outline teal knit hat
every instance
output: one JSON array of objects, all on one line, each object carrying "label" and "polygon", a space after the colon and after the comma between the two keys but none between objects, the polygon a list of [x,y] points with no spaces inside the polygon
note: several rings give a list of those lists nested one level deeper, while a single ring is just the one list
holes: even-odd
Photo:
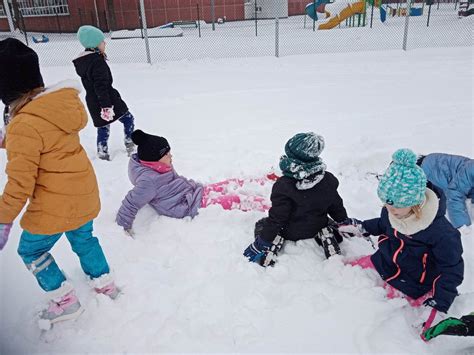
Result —
[{"label": "teal knit hat", "polygon": [[299,133],[294,136],[286,143],[285,148],[285,153],[289,158],[299,160],[303,162],[312,162],[319,159],[319,157],[323,150],[325,145],[325,142],[323,137],[313,132],[309,132],[307,133]]},{"label": "teal knit hat", "polygon": [[427,180],[425,173],[420,167],[416,165],[417,157],[415,153],[409,149],[398,149],[392,156],[392,162],[380,180],[377,193],[382,202],[391,205],[396,208],[402,208],[409,207],[421,204],[425,200],[425,195]]},{"label": "teal knit hat", "polygon": [[285,145],[285,154],[280,159],[280,168],[284,175],[298,180],[297,189],[307,189],[311,188],[321,181],[325,174],[326,166],[319,156],[324,148],[324,138],[321,136],[312,132],[307,133],[299,133],[292,137]]},{"label": "teal knit hat", "polygon": [[99,29],[93,26],[85,25],[80,27],[77,33],[77,37],[84,48],[94,48],[98,47],[101,42],[104,41],[105,37],[104,33]]}]

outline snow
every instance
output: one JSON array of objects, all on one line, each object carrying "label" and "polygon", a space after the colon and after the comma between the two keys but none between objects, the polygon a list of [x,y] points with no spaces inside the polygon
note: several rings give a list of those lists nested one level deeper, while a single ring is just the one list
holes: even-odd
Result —
[{"label": "snow", "polygon": [[[261,212],[225,211],[216,206],[203,209],[195,219],[177,220],[158,216],[148,206],[140,212],[135,223],[135,239],[126,236],[113,221],[121,201],[131,186],[127,176],[127,159],[122,142],[122,126],[118,123],[112,126],[110,163],[95,158],[95,130],[91,124],[82,132],[81,140],[95,167],[100,186],[102,210],[95,222],[95,230],[123,293],[115,302],[91,290],[75,256],[64,237],[52,250],[55,259],[76,287],[78,296],[86,310],[77,321],[55,325],[50,331],[40,331],[35,315],[48,301],[16,253],[21,228],[15,222],[9,242],[0,255],[0,353],[223,352],[412,353],[464,354],[473,353],[472,338],[440,337],[425,345],[411,326],[418,314],[404,299],[387,300],[377,275],[345,264],[359,256],[373,253],[370,243],[362,239],[346,240],[341,246],[344,256],[325,260],[323,250],[310,240],[286,244],[275,267],[266,269],[247,262],[241,253],[253,239],[253,223],[266,215]],[[229,177],[260,177],[277,168],[286,140],[296,133],[313,131],[324,136],[326,145],[321,157],[340,181],[339,191],[351,216],[362,219],[378,216],[381,205],[376,193],[377,181],[373,174],[383,172],[397,148],[408,147],[419,153],[442,152],[473,156],[472,47],[460,48],[385,51],[239,59],[212,59],[163,62],[150,67],[144,64],[111,64],[116,86],[126,100],[141,129],[166,137],[170,143],[175,167],[180,174],[204,183],[216,182]],[[459,288],[460,293],[450,310],[450,315],[460,316],[474,310],[474,242],[472,233],[464,236],[465,280]],[[76,76],[72,64],[62,67],[47,67],[43,70],[45,82],[50,84]],[[254,186],[268,196],[271,186]],[[0,151],[0,168],[6,164],[5,151]],[[7,179],[1,174],[0,185]]]},{"label": "snow", "polygon": [[[151,28],[147,30],[148,36],[152,38],[159,37],[179,37],[183,35],[183,30],[180,28],[161,28]],[[115,31],[111,33],[111,39],[123,39],[138,38],[142,38],[143,34],[142,30],[123,30],[119,31]]]}]

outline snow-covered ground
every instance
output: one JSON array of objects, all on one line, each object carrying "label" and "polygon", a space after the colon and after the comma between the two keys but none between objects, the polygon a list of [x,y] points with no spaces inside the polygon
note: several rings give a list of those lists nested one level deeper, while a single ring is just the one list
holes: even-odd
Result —
[{"label": "snow-covered ground", "polygon": [[[95,159],[95,130],[90,123],[80,137],[93,162],[99,180],[103,208],[95,223],[95,229],[124,294],[114,302],[92,292],[65,238],[52,249],[56,260],[75,285],[86,312],[75,322],[59,324],[49,331],[41,333],[36,324],[36,314],[46,303],[46,298],[16,252],[21,228],[15,223],[9,242],[0,255],[0,353],[213,352],[419,353],[466,354],[474,352],[472,338],[440,337],[425,345],[411,325],[417,313],[403,299],[387,300],[377,278],[359,268],[345,265],[344,261],[374,252],[365,240],[349,240],[342,244],[343,256],[325,260],[322,250],[311,240],[287,244],[275,267],[264,269],[245,260],[241,253],[252,240],[254,223],[265,214],[258,212],[225,211],[216,206],[205,209],[193,220],[176,220],[157,216],[148,206],[140,212],[135,224],[136,240],[129,239],[113,221],[122,199],[130,187],[127,175],[127,160],[122,143],[121,125],[113,124],[111,142],[112,162]],[[159,63],[151,67],[144,64],[112,65],[116,84],[135,116],[137,126],[149,132],[167,137],[171,145],[177,172],[205,183],[215,182],[225,178],[262,176],[277,165],[286,140],[299,131],[316,131],[326,138],[326,149],[321,156],[340,180],[340,192],[350,215],[361,219],[378,216],[381,204],[376,195],[377,180],[369,173],[383,172],[396,148],[410,147],[418,153],[443,152],[473,156],[472,48],[459,48],[385,51],[294,56],[281,58],[213,59]],[[465,280],[449,313],[456,317],[474,310],[474,236],[464,235]],[[46,84],[76,76],[71,66],[43,69]],[[0,170],[6,164],[5,152],[0,151]],[[264,187],[260,193],[270,194],[270,187]],[[2,173],[0,186],[6,182]]]}]

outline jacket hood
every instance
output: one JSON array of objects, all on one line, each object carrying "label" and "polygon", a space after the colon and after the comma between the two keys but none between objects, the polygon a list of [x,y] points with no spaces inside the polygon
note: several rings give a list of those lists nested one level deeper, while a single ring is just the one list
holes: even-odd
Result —
[{"label": "jacket hood", "polygon": [[29,103],[20,110],[18,114],[24,113],[40,117],[56,126],[63,131],[67,133],[78,132],[86,126],[88,118],[83,105],[79,97],[81,89],[80,85],[77,81],[71,80],[67,80],[50,87],[47,87],[45,91],[38,95]]},{"label": "jacket hood", "polygon": [[75,59],[73,61],[74,67],[75,65],[76,72],[81,78],[85,77],[89,68],[92,63],[100,58],[100,54],[93,52],[88,51],[84,51]]}]

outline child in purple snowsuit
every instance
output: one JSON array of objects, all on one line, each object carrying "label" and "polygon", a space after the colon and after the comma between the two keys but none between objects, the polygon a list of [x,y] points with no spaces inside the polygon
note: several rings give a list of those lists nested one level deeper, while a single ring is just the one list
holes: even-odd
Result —
[{"label": "child in purple snowsuit", "polygon": [[[231,179],[218,183],[205,186],[177,174],[172,165],[172,157],[169,144],[165,138],[148,134],[140,130],[132,132],[132,140],[137,146],[137,154],[132,155],[129,164],[129,177],[134,187],[126,196],[118,213],[116,219],[117,224],[121,226],[130,234],[136,215],[141,208],[148,204],[160,215],[176,218],[193,217],[198,214],[198,209],[217,204],[227,210],[238,209],[245,211],[256,210],[264,211],[269,209],[269,205],[264,198],[257,196],[243,196],[235,193],[235,187],[242,187],[246,180]],[[271,181],[271,176],[266,178],[251,180],[260,184]]]}]

